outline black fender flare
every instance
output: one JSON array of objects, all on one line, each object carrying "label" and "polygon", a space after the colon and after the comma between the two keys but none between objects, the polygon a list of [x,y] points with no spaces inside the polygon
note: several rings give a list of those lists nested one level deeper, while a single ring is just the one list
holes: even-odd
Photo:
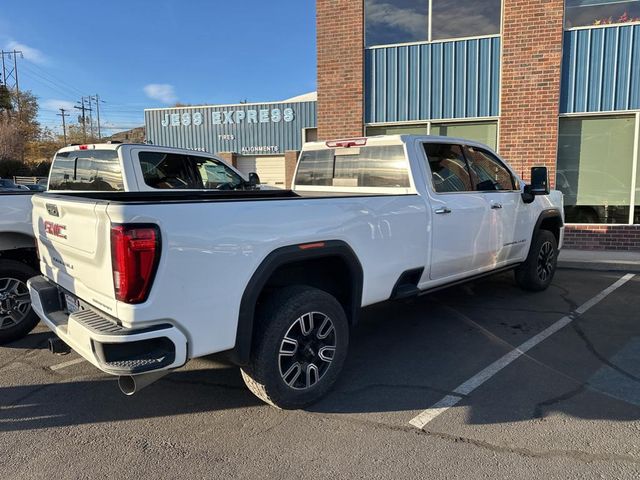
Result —
[{"label": "black fender flare", "polygon": [[528,254],[529,255],[533,244],[533,240],[537,234],[540,230],[543,222],[548,219],[558,219],[560,228],[564,227],[564,222],[562,216],[562,212],[557,208],[550,208],[542,211],[539,216],[537,220],[531,236],[531,241],[530,248]]},{"label": "black fender flare", "polygon": [[350,271],[352,280],[351,305],[350,311],[346,312],[351,321],[351,325],[356,324],[362,302],[363,278],[363,272],[361,264],[356,254],[346,242],[339,240],[329,240],[281,247],[271,252],[262,262],[254,273],[246,286],[242,296],[239,312],[236,336],[235,346],[230,355],[231,360],[238,365],[247,365],[250,359],[254,327],[255,307],[259,296],[272,275],[278,268],[298,261],[328,257],[338,257],[344,260]]}]

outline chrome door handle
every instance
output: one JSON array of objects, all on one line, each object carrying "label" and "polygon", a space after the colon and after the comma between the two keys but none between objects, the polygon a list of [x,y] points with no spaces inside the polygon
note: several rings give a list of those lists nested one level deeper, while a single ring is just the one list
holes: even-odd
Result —
[{"label": "chrome door handle", "polygon": [[434,213],[440,215],[445,214],[449,214],[453,211],[447,207],[441,207],[435,210],[434,209]]},{"label": "chrome door handle", "polygon": [[502,204],[498,203],[492,203],[491,208],[494,209],[501,209],[503,208]]}]

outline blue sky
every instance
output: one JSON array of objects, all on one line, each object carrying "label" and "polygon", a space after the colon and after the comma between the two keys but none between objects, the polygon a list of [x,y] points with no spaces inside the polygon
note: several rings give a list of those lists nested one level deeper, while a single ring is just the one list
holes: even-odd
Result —
[{"label": "blue sky", "polygon": [[0,12],[0,48],[24,50],[24,59],[19,60],[20,88],[30,90],[40,98],[42,124],[53,127],[59,125],[61,118],[54,115],[59,107],[69,108],[84,95],[98,94],[106,103],[102,104],[101,121],[116,130],[124,129],[143,124],[143,109],[176,103],[236,103],[240,101],[276,101],[316,90],[315,2],[311,0],[129,0],[87,1],[18,0],[5,2]]}]

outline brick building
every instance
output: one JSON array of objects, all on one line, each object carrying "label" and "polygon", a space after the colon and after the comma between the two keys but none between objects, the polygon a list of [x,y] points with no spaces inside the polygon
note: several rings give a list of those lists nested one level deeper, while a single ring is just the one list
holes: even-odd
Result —
[{"label": "brick building", "polygon": [[640,250],[640,0],[317,0],[318,90],[318,137],[329,138],[395,133],[435,134],[475,139],[496,148],[525,178],[532,165],[547,165],[557,188],[565,193],[567,229],[566,246],[575,248]]}]

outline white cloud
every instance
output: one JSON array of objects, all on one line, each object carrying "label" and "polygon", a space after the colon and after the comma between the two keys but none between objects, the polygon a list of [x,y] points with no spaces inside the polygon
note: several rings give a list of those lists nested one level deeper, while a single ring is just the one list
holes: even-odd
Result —
[{"label": "white cloud", "polygon": [[55,99],[48,99],[41,102],[42,108],[50,110],[58,110],[63,107],[65,110],[72,111],[74,107],[74,103],[70,101]]},{"label": "white cloud", "polygon": [[22,52],[24,59],[39,65],[44,65],[48,63],[48,59],[41,51],[37,49],[16,41],[11,39],[6,45],[6,49],[11,50],[17,50]]},{"label": "white cloud", "polygon": [[367,19],[371,24],[375,24],[385,28],[398,29],[411,34],[412,37],[419,38],[426,36],[427,28],[427,16],[416,9],[412,8],[401,8],[389,3],[381,2],[378,0],[368,0],[366,5],[367,11]]},{"label": "white cloud", "polygon": [[177,102],[177,97],[175,93],[174,86],[167,84],[149,84],[144,87],[144,91],[148,97],[152,99],[157,100],[165,104],[171,104]]}]

